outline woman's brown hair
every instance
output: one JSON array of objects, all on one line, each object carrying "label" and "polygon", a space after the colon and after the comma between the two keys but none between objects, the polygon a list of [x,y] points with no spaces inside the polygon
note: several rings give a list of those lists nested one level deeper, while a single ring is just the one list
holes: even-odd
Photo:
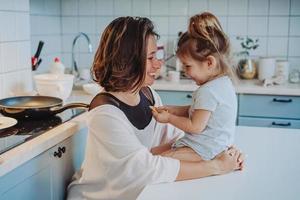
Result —
[{"label": "woman's brown hair", "polygon": [[107,91],[115,92],[136,91],[141,87],[145,79],[146,63],[147,40],[150,35],[159,36],[154,31],[153,23],[147,18],[133,17],[119,17],[111,22],[104,31],[101,38],[100,44],[95,55],[93,65],[91,69],[94,81],[98,82]]},{"label": "woman's brown hair", "polygon": [[224,32],[219,21],[216,16],[208,12],[203,12],[205,13],[195,15],[191,17],[189,22],[188,31],[183,34],[180,38],[178,42],[177,57],[184,57],[189,56],[196,60],[201,62],[206,60],[207,56],[211,55],[217,58],[218,64],[218,70],[219,74],[228,75],[234,79],[234,75],[230,61],[230,45],[229,40],[227,36]]}]

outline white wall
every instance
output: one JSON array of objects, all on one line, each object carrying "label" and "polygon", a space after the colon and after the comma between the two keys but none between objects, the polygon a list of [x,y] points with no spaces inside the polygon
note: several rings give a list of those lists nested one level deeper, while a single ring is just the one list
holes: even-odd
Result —
[{"label": "white wall", "polygon": [[0,98],[2,98],[13,95],[12,92],[17,92],[25,90],[29,91],[32,90],[32,78],[31,74],[30,53],[30,33],[29,4],[29,0],[0,0],[0,69]]},{"label": "white wall", "polygon": [[[274,56],[279,59],[288,59],[291,63],[291,67],[300,67],[300,0],[61,0],[62,40],[62,53],[66,63],[70,66],[70,53],[71,49],[70,44],[75,34],[80,31],[86,32],[92,38],[94,50],[98,45],[98,41],[102,32],[107,24],[112,20],[118,16],[130,15],[150,17],[154,22],[161,36],[161,41],[168,46],[168,51],[171,53],[173,41],[176,37],[178,31],[186,30],[187,20],[192,15],[204,11],[210,11],[218,16],[226,32],[230,37],[234,52],[240,51],[240,42],[236,40],[236,36],[244,36],[248,35],[254,38],[259,38],[260,47],[251,55],[258,56]],[[79,64],[82,66],[90,66],[93,58],[93,54],[88,54],[85,40],[80,46]]]}]

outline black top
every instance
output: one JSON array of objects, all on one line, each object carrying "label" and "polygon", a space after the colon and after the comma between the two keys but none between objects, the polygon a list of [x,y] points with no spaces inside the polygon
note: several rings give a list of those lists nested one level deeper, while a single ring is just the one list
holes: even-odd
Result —
[{"label": "black top", "polygon": [[131,106],[121,101],[110,93],[103,92],[98,94],[92,101],[90,104],[90,110],[91,110],[101,105],[109,104],[118,107],[126,116],[133,126],[134,126],[138,129],[141,130],[148,126],[152,119],[152,114],[151,110],[149,106],[153,106],[155,102],[154,101],[153,95],[151,91],[148,87],[144,87],[139,93],[140,97],[140,101],[138,105],[134,106]]}]

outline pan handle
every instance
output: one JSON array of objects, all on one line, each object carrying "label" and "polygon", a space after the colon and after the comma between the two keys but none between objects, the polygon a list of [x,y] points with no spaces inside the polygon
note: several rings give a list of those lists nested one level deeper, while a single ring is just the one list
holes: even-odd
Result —
[{"label": "pan handle", "polygon": [[67,104],[61,107],[54,107],[50,108],[50,110],[53,114],[57,114],[62,112],[66,110],[66,109],[75,108],[89,108],[89,104],[81,103],[70,103],[68,104]]}]

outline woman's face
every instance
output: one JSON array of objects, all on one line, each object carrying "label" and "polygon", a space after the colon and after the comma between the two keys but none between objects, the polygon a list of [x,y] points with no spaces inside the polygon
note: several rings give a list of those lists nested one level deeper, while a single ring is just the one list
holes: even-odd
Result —
[{"label": "woman's face", "polygon": [[158,60],[156,57],[157,48],[155,36],[151,35],[148,38],[147,44],[147,48],[146,67],[146,74],[144,84],[144,86],[152,85],[154,83],[156,71],[160,69],[161,67],[161,62],[163,61]]}]

